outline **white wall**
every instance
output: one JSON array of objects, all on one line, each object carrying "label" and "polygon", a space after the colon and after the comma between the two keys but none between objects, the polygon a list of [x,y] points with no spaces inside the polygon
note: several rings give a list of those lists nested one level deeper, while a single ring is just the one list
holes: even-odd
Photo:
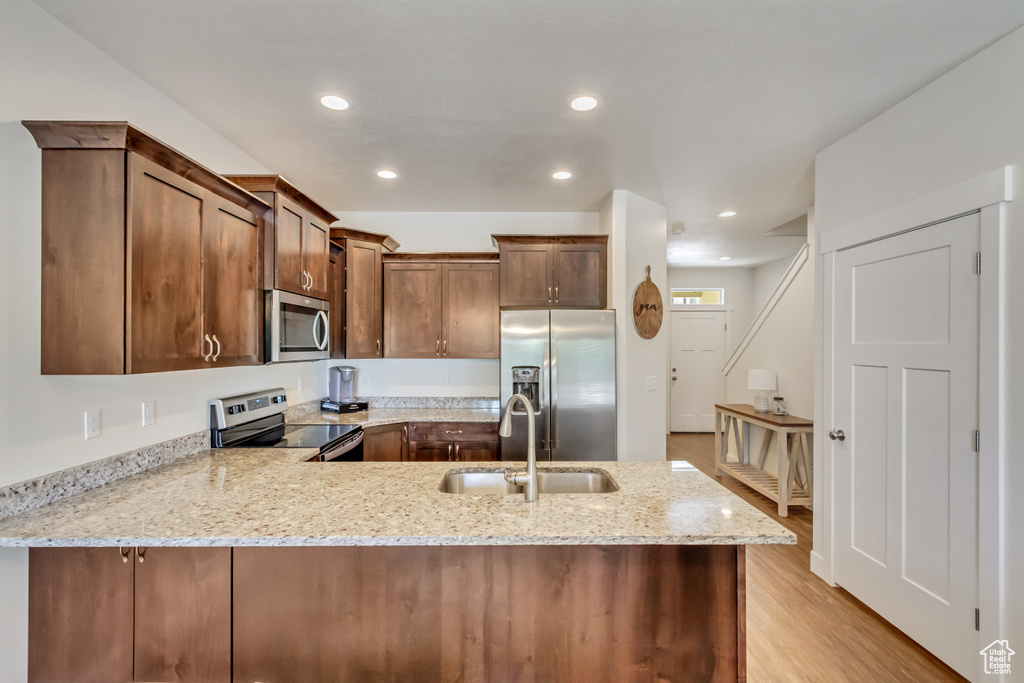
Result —
[{"label": "white wall", "polygon": [[563,234],[594,233],[598,232],[598,213],[594,212],[366,212],[334,211],[339,221],[335,225],[388,234],[400,243],[400,252],[477,251],[497,251],[491,241],[491,234]]},{"label": "white wall", "polygon": [[[1004,392],[1001,409],[1003,434],[983,435],[982,462],[1001,466],[1002,519],[983,518],[980,522],[983,533],[981,565],[982,646],[994,638],[1006,638],[1019,653],[1024,636],[1024,447],[1024,334],[1024,267],[1024,182],[1021,174],[1024,148],[1024,30],[1017,30],[817,155],[816,162],[816,197],[818,229],[821,233],[910,200],[1007,165],[1014,165],[1014,198],[1005,208],[1005,233],[1002,253],[985,254],[992,264],[1003,258],[1005,295],[1002,327]],[[994,528],[1001,541],[988,547],[983,538]],[[981,495],[997,497],[985,490]]]},{"label": "white wall", "polygon": [[[491,242],[491,234],[574,234],[598,232],[598,212],[354,212],[336,211],[340,225],[390,235],[400,243],[399,252],[478,251],[496,251]],[[358,368],[356,392],[358,396],[471,396],[498,397],[500,392],[499,360],[358,359],[343,361],[332,361],[331,365],[350,365]]]},{"label": "white wall", "polygon": [[0,683],[22,683],[27,680],[28,622],[28,550],[21,548],[0,548]]},{"label": "white wall", "polygon": [[[21,119],[128,120],[213,169],[225,172],[266,172],[264,167],[27,0],[7,0],[0,6],[0,93],[0,220],[5,248],[0,254],[0,401],[0,485],[9,484],[207,428],[206,400],[217,396],[279,384],[286,386],[291,401],[309,400],[326,392],[325,364],[207,370],[122,377],[40,376],[40,258],[41,154]],[[83,436],[83,410],[102,410],[102,437],[85,442]],[[141,401],[156,400],[157,424],[141,428]],[[307,389],[296,392],[298,377],[302,377]]]},{"label": "white wall", "polygon": [[751,319],[760,310],[774,291],[792,262],[794,258],[791,256],[762,265],[752,269],[752,294],[751,299],[753,309]]},{"label": "white wall", "polygon": [[[666,313],[660,332],[653,339],[645,340],[638,335],[633,325],[631,311],[633,292],[645,276],[645,266],[650,266],[652,280],[665,298],[667,294],[666,237],[667,213],[664,207],[628,191],[616,190],[604,204],[600,221],[601,228],[610,235],[610,268],[613,272],[610,296],[616,315],[617,448],[619,461],[662,461],[666,456],[665,435],[667,431],[667,370],[669,321]],[[645,383],[647,377],[654,378],[654,389],[648,392]]]},{"label": "white wall", "polygon": [[[727,337],[730,343],[726,351],[726,358],[730,355],[751,322],[755,312],[753,294],[754,268],[722,267],[720,268],[669,268],[667,277],[668,287],[664,294],[670,310],[724,310],[730,311],[728,320],[729,330]],[[670,288],[691,288],[725,288],[725,304],[721,306],[701,306],[697,309],[692,306],[670,304],[671,298]]]}]

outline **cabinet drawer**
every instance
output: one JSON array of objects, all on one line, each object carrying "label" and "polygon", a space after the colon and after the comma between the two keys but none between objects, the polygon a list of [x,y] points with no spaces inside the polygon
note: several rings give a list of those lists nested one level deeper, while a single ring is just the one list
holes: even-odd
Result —
[{"label": "cabinet drawer", "polygon": [[410,426],[410,440],[431,441],[497,441],[498,422],[412,422]]}]

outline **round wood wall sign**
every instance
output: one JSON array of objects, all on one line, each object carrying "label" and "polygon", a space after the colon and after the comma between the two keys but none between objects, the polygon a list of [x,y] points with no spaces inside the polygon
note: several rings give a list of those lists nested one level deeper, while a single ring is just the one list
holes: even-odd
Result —
[{"label": "round wood wall sign", "polygon": [[650,266],[646,266],[646,278],[639,283],[634,292],[632,310],[634,326],[639,336],[645,339],[650,339],[656,336],[662,324],[663,316],[663,303],[660,291],[650,278]]}]

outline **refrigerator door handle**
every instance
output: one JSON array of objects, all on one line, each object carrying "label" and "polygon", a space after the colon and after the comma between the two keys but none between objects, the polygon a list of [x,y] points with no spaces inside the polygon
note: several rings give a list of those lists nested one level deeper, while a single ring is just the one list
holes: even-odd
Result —
[{"label": "refrigerator door handle", "polygon": [[[553,451],[558,448],[557,421],[558,383],[558,369],[557,340],[552,339],[551,343],[550,364],[550,374],[551,378],[550,393],[551,397],[549,414],[550,424],[550,449]],[[554,460],[554,454],[552,451],[552,460]]]},{"label": "refrigerator door handle", "polygon": [[543,349],[542,374],[540,385],[539,398],[544,421],[540,446],[542,450],[548,449],[551,431],[551,415],[553,411],[553,401],[548,399],[547,394],[550,387],[551,371],[551,366],[549,352],[549,342],[543,342]]}]

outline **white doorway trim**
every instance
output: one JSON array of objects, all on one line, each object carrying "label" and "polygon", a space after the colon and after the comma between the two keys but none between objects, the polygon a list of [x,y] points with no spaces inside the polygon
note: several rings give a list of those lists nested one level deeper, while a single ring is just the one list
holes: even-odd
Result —
[{"label": "white doorway trim", "polygon": [[814,480],[814,540],[811,555],[811,570],[832,586],[834,542],[834,470],[831,443],[826,436],[833,427],[833,306],[834,264],[837,251],[980,210],[981,250],[979,345],[979,419],[982,447],[978,456],[978,549],[979,553],[978,606],[981,612],[978,648],[1005,634],[1004,518],[1002,512],[1006,495],[1003,486],[1007,448],[1004,431],[1004,315],[1006,294],[1003,279],[1005,268],[1003,243],[1006,226],[1006,203],[1012,201],[1012,167],[1006,166],[820,234],[819,247],[822,257],[816,260],[815,343]]}]

